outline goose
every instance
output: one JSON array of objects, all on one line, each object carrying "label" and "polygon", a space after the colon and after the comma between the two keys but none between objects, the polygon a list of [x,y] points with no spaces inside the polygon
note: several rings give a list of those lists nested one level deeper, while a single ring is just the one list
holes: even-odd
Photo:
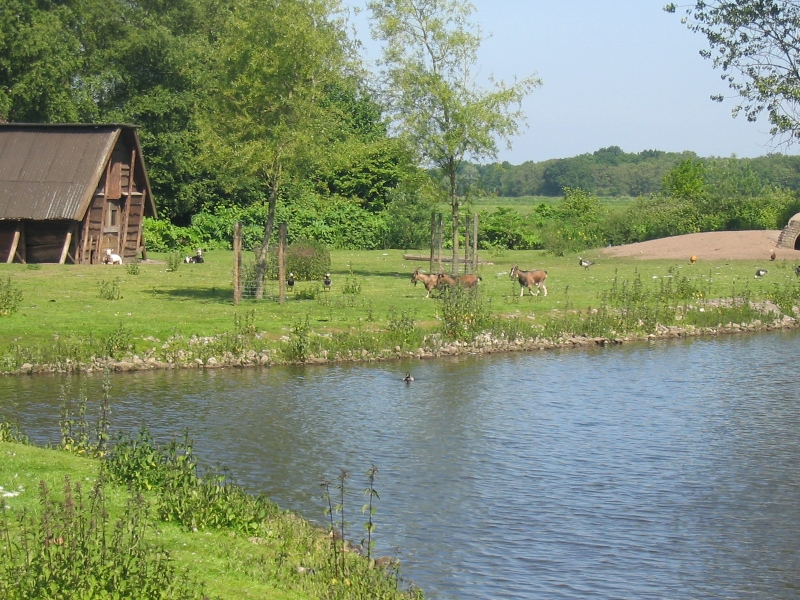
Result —
[{"label": "goose", "polygon": [[328,291],[330,290],[332,283],[331,276],[330,278],[330,273],[326,273],[325,277],[323,280],[323,285],[325,290]]},{"label": "goose", "polygon": [[409,383],[414,381],[414,378],[408,371],[403,379],[404,382]]},{"label": "goose", "polygon": [[586,269],[590,266],[594,264],[596,264],[592,261],[586,260],[581,257],[578,257],[579,262],[580,263],[578,264]]},{"label": "goose", "polygon": [[287,284],[289,288],[289,289],[293,291],[294,285],[295,283],[294,274],[290,272],[287,280]]}]

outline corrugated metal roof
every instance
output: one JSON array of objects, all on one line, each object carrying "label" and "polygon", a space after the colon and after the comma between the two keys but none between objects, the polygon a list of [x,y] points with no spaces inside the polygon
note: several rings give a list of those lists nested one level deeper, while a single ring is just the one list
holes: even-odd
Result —
[{"label": "corrugated metal roof", "polygon": [[0,124],[0,219],[60,219],[81,220],[86,204],[96,188],[121,129],[120,125],[28,125]]}]

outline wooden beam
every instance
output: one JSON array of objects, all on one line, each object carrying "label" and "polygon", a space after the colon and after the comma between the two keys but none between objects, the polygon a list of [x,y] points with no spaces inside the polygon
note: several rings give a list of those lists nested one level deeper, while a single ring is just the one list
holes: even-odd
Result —
[{"label": "wooden beam", "polygon": [[[121,216],[120,223],[120,231],[121,232],[119,253],[124,256],[127,239],[127,229],[130,216],[131,196],[136,156],[135,148],[131,153],[131,157],[129,169],[129,176],[127,190],[127,195],[124,214],[124,217]],[[142,211],[144,213],[144,205]]]},{"label": "wooden beam", "polygon": [[59,264],[64,265],[67,255],[72,239],[73,233],[71,228],[66,234],[64,243],[62,247],[62,250],[59,261]]},{"label": "wooden beam", "polygon": [[6,262],[9,263],[13,263],[21,235],[20,227],[17,223],[16,227],[9,252]]},{"label": "wooden beam", "polygon": [[287,223],[283,222],[279,226],[278,263],[279,295],[279,304],[285,304],[286,273],[286,260],[287,238]]},{"label": "wooden beam", "polygon": [[233,268],[233,284],[234,288],[233,301],[234,306],[238,305],[242,297],[241,275],[242,267],[242,224],[238,222],[234,225],[233,244],[234,263]]}]

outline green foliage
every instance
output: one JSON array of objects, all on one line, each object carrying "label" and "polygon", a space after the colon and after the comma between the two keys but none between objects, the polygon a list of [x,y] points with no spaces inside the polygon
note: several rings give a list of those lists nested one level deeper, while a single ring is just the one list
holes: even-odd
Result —
[{"label": "green foliage", "polygon": [[291,335],[289,340],[284,343],[282,350],[285,360],[291,363],[302,363],[306,361],[311,351],[311,331],[308,316],[303,320],[297,320],[291,328]]},{"label": "green foliage", "polygon": [[116,359],[121,358],[133,349],[133,335],[132,330],[120,323],[119,326],[101,339],[101,344],[106,356]]},{"label": "green foliage", "polygon": [[415,320],[415,312],[410,310],[403,310],[399,311],[391,306],[387,321],[388,342],[395,346],[399,346],[404,349],[415,347],[419,347],[422,342],[423,335],[420,329],[416,327]]},{"label": "green foliage", "polygon": [[99,297],[106,300],[118,300],[122,298],[121,291],[120,279],[118,278],[112,281],[101,280],[99,287]]},{"label": "green foliage", "polygon": [[169,253],[166,260],[167,268],[166,270],[170,272],[176,272],[180,266],[184,263],[184,257],[181,253],[173,251]]},{"label": "green foliage", "polygon": [[9,442],[23,444],[29,444],[30,442],[28,436],[24,434],[17,423],[9,421],[3,418],[0,418],[0,442]]},{"label": "green foliage", "polygon": [[490,313],[489,309],[480,296],[479,286],[472,288],[457,285],[452,287],[447,287],[438,298],[439,305],[441,312],[441,324],[442,334],[448,339],[462,341],[472,340],[488,326]]},{"label": "green foliage", "polygon": [[[321,280],[331,267],[330,251],[324,243],[310,239],[301,239],[289,245],[286,252],[286,271],[294,273],[296,280]],[[273,248],[270,254],[269,273],[274,280],[278,274],[277,253],[277,248]]]},{"label": "green foliage", "polygon": [[23,297],[23,293],[13,283],[9,276],[5,282],[0,278],[0,316],[9,316],[18,310],[19,305],[22,301]]},{"label": "green foliage", "polygon": [[[711,60],[713,67],[723,70],[723,79],[740,98],[740,103],[733,110],[734,117],[743,111],[748,121],[756,121],[761,113],[766,112],[771,126],[771,133],[776,136],[786,135],[789,140],[796,140],[800,135],[797,113],[800,86],[795,67],[796,59],[800,46],[796,35],[800,25],[800,7],[796,2],[784,0],[698,0],[685,7],[686,15],[683,20],[690,30],[705,35],[710,46],[700,54]],[[671,2],[664,10],[674,13],[677,7]],[[711,97],[719,102],[723,102],[724,96],[720,94]]]},{"label": "green foliage", "polygon": [[205,597],[201,587],[176,570],[169,554],[162,546],[151,539],[155,526],[148,503],[140,494],[132,495],[121,516],[113,522],[109,517],[105,492],[106,479],[101,475],[88,494],[84,492],[81,482],[72,483],[69,477],[64,478],[63,500],[57,500],[42,480],[39,491],[39,512],[22,512],[14,523],[10,522],[6,501],[0,498],[0,535],[5,542],[0,568],[0,595],[7,600],[22,600],[34,598],[109,598],[128,599],[153,598],[200,599]]},{"label": "green foliage", "polygon": [[140,262],[138,259],[134,259],[134,261],[126,265],[126,272],[130,275],[139,275],[140,271]]}]

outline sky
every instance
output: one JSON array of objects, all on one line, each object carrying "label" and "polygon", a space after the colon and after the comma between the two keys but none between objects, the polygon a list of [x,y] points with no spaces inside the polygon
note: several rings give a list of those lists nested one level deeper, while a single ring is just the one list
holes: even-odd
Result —
[{"label": "sky", "polygon": [[[766,118],[751,124],[742,115],[734,119],[730,114],[736,103],[721,75],[698,51],[708,47],[704,36],[689,31],[681,21],[681,10],[672,15],[661,10],[666,0],[473,0],[473,20],[488,37],[481,46],[478,65],[482,75],[510,81],[535,73],[543,82],[522,103],[528,124],[513,141],[510,151],[501,144],[498,160],[514,164],[575,156],[615,145],[630,153],[650,149],[680,152],[688,149],[703,157],[718,156],[754,157],[780,151],[796,154],[798,148],[777,148],[771,138]],[[380,58],[380,46],[370,39],[366,10],[353,20],[368,62]],[[722,104],[710,100],[710,95],[723,93],[727,98]],[[349,0],[349,6],[364,6],[363,0]]]}]

